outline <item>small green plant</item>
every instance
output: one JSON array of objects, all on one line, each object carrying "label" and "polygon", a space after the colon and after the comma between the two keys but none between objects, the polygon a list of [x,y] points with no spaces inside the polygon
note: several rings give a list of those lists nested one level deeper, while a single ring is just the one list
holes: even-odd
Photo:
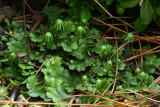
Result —
[{"label": "small green plant", "polygon": [[[31,48],[31,56],[24,56],[23,60],[28,63],[25,63],[19,60],[17,62],[17,51],[20,51],[17,45],[8,45],[8,48],[11,51],[15,51],[4,57],[8,59],[0,63],[9,63],[9,59],[10,60],[15,63],[18,63],[18,69],[20,69],[14,73],[19,73],[18,71],[23,71],[22,75],[26,78],[25,81],[19,79],[16,83],[22,84],[26,84],[28,91],[28,95],[35,97],[40,97],[47,101],[51,101],[59,103],[64,103],[69,101],[67,100],[63,101],[59,100],[67,96],[77,88],[81,89],[86,90],[94,94],[97,92],[94,89],[94,88],[102,92],[106,90],[113,81],[115,77],[115,69],[114,65],[118,64],[118,70],[126,72],[121,80],[121,85],[122,87],[137,91],[142,89],[147,91],[147,87],[153,82],[154,78],[149,73],[145,71],[141,73],[139,68],[136,69],[136,74],[130,70],[126,71],[125,70],[126,64],[121,61],[124,59],[123,55],[120,59],[116,60],[116,55],[110,60],[106,62],[107,58],[113,54],[116,48],[110,44],[109,44],[107,40],[102,40],[100,44],[93,39],[86,38],[91,35],[94,36],[100,35],[97,30],[86,27],[82,27],[80,22],[74,22],[70,20],[59,21],[64,23],[59,26],[57,24],[57,19],[53,28],[57,31],[53,32],[49,31],[45,33],[44,30],[45,28],[41,26],[36,30],[30,34],[30,39],[33,45]],[[34,75],[36,71],[34,67],[35,65],[34,61],[41,63],[45,60],[42,70],[41,70],[44,76],[43,78]],[[132,43],[135,37],[130,33],[125,36],[127,41]],[[19,41],[11,37],[8,37],[9,41],[5,41],[10,44],[14,41],[18,43]],[[47,57],[44,52],[46,49],[51,52],[47,52]],[[119,50],[119,55],[123,54],[123,50],[122,48],[120,52]],[[92,47],[88,47],[88,44],[92,44]],[[28,78],[25,77],[28,75],[33,75]],[[155,57],[150,61],[154,62]],[[9,70],[13,70],[12,65]],[[121,78],[117,76],[117,81]],[[87,97],[83,99],[85,103]],[[64,67],[64,63],[68,68]],[[96,74],[96,76],[94,77],[91,76]],[[29,51],[22,51],[26,53]],[[3,69],[8,72],[6,68]],[[88,52],[92,53],[91,56]],[[20,32],[14,32],[16,34]],[[138,77],[134,76],[138,74]],[[38,37],[38,33],[39,35],[41,38]],[[110,92],[111,90],[106,91]],[[70,26],[70,28],[67,27]]]},{"label": "small green plant", "polygon": [[[88,23],[91,16],[91,10],[98,9],[95,2],[88,0],[89,1],[84,0],[80,1],[76,0],[66,0],[66,3],[71,6],[69,9],[63,10],[57,7],[45,7],[42,12],[47,15],[49,27],[46,33],[46,28],[42,25],[31,33],[30,33],[28,39],[23,28],[23,23],[18,22],[14,21],[11,23],[6,19],[5,21],[8,29],[11,33],[9,35],[1,36],[1,41],[7,46],[3,51],[11,52],[7,54],[0,53],[0,72],[2,76],[8,77],[12,76],[14,78],[7,78],[7,80],[13,84],[20,84],[27,87],[27,95],[38,98],[39,97],[46,101],[52,101],[58,103],[69,103],[69,99],[60,100],[65,97],[66,97],[77,89],[81,89],[89,92],[93,94],[97,94],[99,92],[104,92],[111,93],[112,91],[111,87],[112,87],[111,83],[116,79],[120,88],[124,88],[136,91],[143,90],[147,90],[147,89],[155,79],[151,74],[156,73],[156,67],[152,65],[160,66],[160,61],[155,54],[144,55],[150,60],[144,60],[144,65],[145,67],[142,73],[140,68],[141,64],[138,58],[138,67],[135,71],[130,70],[129,66],[135,62],[129,62],[125,63],[123,62],[126,58],[126,51],[130,50],[129,46],[127,50],[125,50],[126,47],[121,48],[118,52],[118,57],[116,53],[110,60],[110,58],[114,53],[117,49],[114,44],[112,44],[106,39],[102,39],[88,38],[91,37],[102,37],[98,30],[89,27]],[[117,13],[123,15],[127,8],[131,8],[137,6],[140,0],[134,0],[130,1],[124,0],[102,0],[99,2],[105,3],[107,7],[110,6],[115,5],[117,9]],[[140,14],[142,15],[137,19],[135,23],[140,24],[137,26],[148,25],[152,19],[145,20],[146,24],[145,22],[137,23],[144,18],[144,14]],[[88,96],[84,96],[82,100],[83,103],[90,103],[101,102],[101,100],[97,100],[96,98],[88,99]],[[129,34],[124,35],[125,40],[129,43],[134,43],[134,37],[132,33],[127,33]],[[149,0],[145,0],[141,6],[143,12],[147,10],[143,7],[144,4],[150,7],[152,6]],[[37,68],[44,63],[42,69],[37,76]],[[71,16],[73,16],[69,18],[60,14],[64,11]],[[155,85],[149,89],[160,89],[160,85]],[[27,45],[29,44],[30,48],[30,54],[29,54]],[[111,104],[111,102],[107,100],[106,104]],[[144,27],[137,30],[143,31]],[[132,55],[131,50],[127,54]],[[4,87],[0,88],[3,93]],[[157,9],[157,15],[159,12],[158,7]],[[107,96],[107,98],[112,98],[111,96]],[[27,25],[30,30],[30,25]],[[119,44],[120,47],[123,44]],[[152,11],[150,14],[153,15]],[[27,43],[27,38],[29,42]]]},{"label": "small green plant", "polygon": [[133,43],[134,41],[134,35],[131,33],[126,34],[124,35],[125,41],[127,41],[129,44],[130,42]]},{"label": "small green plant", "polygon": [[62,30],[64,28],[64,24],[63,20],[59,19],[57,19],[54,27],[55,30],[58,31]]}]

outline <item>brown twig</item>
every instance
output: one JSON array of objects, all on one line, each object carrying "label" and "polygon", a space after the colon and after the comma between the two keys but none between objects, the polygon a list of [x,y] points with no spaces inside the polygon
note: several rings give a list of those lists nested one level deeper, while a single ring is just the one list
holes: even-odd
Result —
[{"label": "brown twig", "polygon": [[128,42],[127,42],[124,44],[115,51],[108,60],[108,61],[111,60],[112,57],[122,48],[128,44]]},{"label": "brown twig", "polygon": [[141,95],[138,93],[131,90],[122,88],[122,89],[127,91],[132,92],[137,95],[142,96],[141,98],[145,98],[151,101],[158,103],[160,103],[160,101],[155,100],[151,98],[147,97],[143,95]]},{"label": "brown twig", "polygon": [[25,3],[31,11],[32,13],[34,11],[27,2],[28,1],[24,0]]},{"label": "brown twig", "polygon": [[93,0],[106,12],[110,17],[115,17],[109,13],[97,0]]},{"label": "brown twig", "polygon": [[[127,34],[128,32],[125,31],[115,27],[100,20],[92,16],[91,17],[91,18],[105,25],[117,30],[123,33]],[[147,38],[140,37],[136,35],[134,35],[135,39],[139,39],[147,41],[158,44],[160,45],[160,42],[155,42],[157,41],[150,40]]]},{"label": "brown twig", "polygon": [[13,102],[5,100],[1,100],[3,101],[0,101],[0,104],[12,103],[15,104],[30,105],[59,105],[70,106],[68,105],[73,106],[90,106],[103,107],[107,107],[105,106],[109,107],[107,105],[103,105],[93,104],[71,104],[59,103],[55,103],[41,102],[21,102],[15,101]]},{"label": "brown twig", "polygon": [[[135,55],[134,50],[132,44],[131,46],[132,52],[135,57]],[[135,60],[136,66],[138,69],[138,65],[136,57]],[[142,51],[143,51],[143,50],[142,49]]]},{"label": "brown twig", "polygon": [[[116,83],[118,72],[118,61],[119,57],[118,54],[118,50],[117,52],[117,57],[116,66],[116,70],[115,81],[113,85],[112,91],[111,92],[113,93],[115,89]],[[116,45],[116,49],[118,49],[118,44],[116,39],[115,38]],[[116,34],[114,29],[114,35],[116,38]]]},{"label": "brown twig", "polygon": [[[115,17],[109,13],[97,0],[93,0],[107,13],[110,17]],[[118,18],[116,18],[117,20],[131,27],[131,28],[135,28],[133,26],[122,20]]]},{"label": "brown twig", "polygon": [[[26,20],[25,7],[25,3],[23,3],[23,10],[24,18],[23,16],[24,20],[24,24],[25,34],[27,34],[27,35],[27,39],[26,37],[27,44],[29,55],[31,54],[29,42],[28,38],[29,40],[29,33],[28,35],[26,29]],[[23,1],[26,2],[26,0]],[[27,4],[28,4],[28,3],[27,2]]]},{"label": "brown twig", "polygon": [[80,89],[76,89],[87,94],[91,95],[91,96],[99,98],[104,100],[113,102],[121,105],[133,107],[137,107],[136,106],[127,104],[128,103],[119,102],[112,99],[106,98],[108,97],[105,98],[101,96],[92,94],[86,91]]},{"label": "brown twig", "polygon": [[90,38],[98,38],[111,39],[125,39],[121,37],[87,37]]},{"label": "brown twig", "polygon": [[136,55],[125,60],[122,62],[130,61],[142,55],[144,55],[148,54],[153,53],[152,51],[157,49],[160,48],[160,46],[158,46],[154,48],[141,54],[137,55]]},{"label": "brown twig", "polygon": [[[141,72],[143,72],[143,55],[142,55],[141,56]],[[139,43],[140,51],[141,55],[142,53],[142,47],[140,39],[138,41]],[[139,36],[138,33],[137,28],[136,30],[136,25],[135,28],[137,36]]]}]

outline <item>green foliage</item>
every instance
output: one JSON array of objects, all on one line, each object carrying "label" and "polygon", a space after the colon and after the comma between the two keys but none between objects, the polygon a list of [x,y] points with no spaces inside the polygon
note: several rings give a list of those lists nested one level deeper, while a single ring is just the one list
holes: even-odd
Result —
[{"label": "green foliage", "polygon": [[36,33],[30,33],[31,40],[34,42],[42,42],[43,40],[41,36],[40,38],[37,34],[36,36]]},{"label": "green foliage", "polygon": [[71,76],[67,70],[63,68],[64,67],[60,65],[63,64],[61,62],[61,58],[59,57],[54,57],[56,58],[51,58],[47,60],[46,59],[44,66],[47,68],[43,69],[42,68],[42,72],[46,75],[44,76],[53,77],[56,79],[59,79],[66,82],[72,82],[72,80]]},{"label": "green foliage", "polygon": [[68,52],[72,52],[74,50],[78,48],[78,43],[77,45],[78,39],[79,38],[74,35],[72,35],[68,38],[69,40],[70,41],[66,40],[66,43],[64,40],[61,44],[64,50]]},{"label": "green foliage", "polygon": [[160,67],[160,62],[159,64],[160,60],[160,58],[159,60],[155,54],[150,54],[145,56],[150,60],[145,60],[144,63],[145,68],[144,66],[144,72],[146,72],[148,74],[154,74],[156,71],[156,67],[152,64],[154,64],[159,67]]},{"label": "green foliage", "polygon": [[[106,9],[110,12],[110,11],[114,10],[120,15],[124,15],[125,11],[127,12],[126,10],[129,10],[130,13],[130,8],[134,10],[131,12],[136,12],[136,14],[139,10],[140,13],[140,16],[138,17],[136,17],[135,24],[138,32],[143,32],[151,22],[153,18],[157,18],[158,21],[159,19],[160,14],[159,9],[160,5],[159,4],[160,2],[157,0],[153,1],[149,0],[143,0],[145,1],[139,0],[99,0],[98,2]],[[90,0],[85,1],[85,0],[78,1],[76,0],[66,0],[66,3],[71,7],[68,11],[69,14],[76,19],[76,21],[82,20],[81,21],[81,23],[84,25],[88,25],[88,20],[90,19],[91,15],[91,10],[97,10],[102,13],[104,14],[105,13],[103,9],[98,5],[94,2]],[[138,11],[135,10],[135,8],[137,8]],[[159,16],[157,17],[153,17],[157,15]],[[107,7],[110,6],[109,8]],[[81,9],[76,9],[79,8]],[[116,7],[115,5],[116,3]]]},{"label": "green foliage", "polygon": [[81,22],[86,25],[89,23],[87,23],[91,16],[91,10],[89,8],[85,7],[85,9],[84,7],[81,13]]},{"label": "green foliage", "polygon": [[140,14],[141,19],[143,24],[149,24],[152,20],[154,14],[154,10],[149,0],[145,0],[142,5],[141,7]]},{"label": "green foliage", "polygon": [[48,16],[49,25],[52,26],[50,28],[51,32],[54,28],[54,26],[56,19],[58,19],[61,13],[61,12],[60,8],[56,7],[45,7],[42,12]]},{"label": "green foliage", "polygon": [[[72,6],[65,10],[55,7],[45,7],[42,12],[47,15],[49,26],[49,28],[45,28],[42,24],[37,29],[30,33],[28,38],[23,28],[23,24],[19,22],[14,21],[11,23],[6,19],[5,21],[10,34],[1,36],[1,40],[6,46],[4,51],[9,51],[12,53],[6,54],[0,53],[0,73],[4,76],[17,76],[6,80],[9,81],[13,84],[21,84],[24,86],[26,85],[28,92],[26,93],[30,96],[38,98],[40,97],[46,101],[52,101],[58,103],[69,103],[69,99],[62,100],[60,99],[66,97],[77,89],[77,88],[85,90],[91,93],[96,94],[98,89],[99,92],[104,92],[108,88],[107,93],[111,93],[111,89],[107,87],[109,87],[116,77],[121,87],[137,91],[140,90],[147,90],[147,87],[151,85],[155,78],[151,74],[156,74],[156,68],[154,65],[160,66],[160,60],[157,58],[158,56],[154,54],[144,55],[150,60],[144,60],[144,68],[142,73],[140,68],[138,68],[132,72],[128,66],[134,63],[132,62],[123,63],[123,61],[126,57],[126,52],[125,47],[121,48],[118,52],[119,58],[118,60],[116,54],[109,60],[111,56],[116,50],[115,45],[110,43],[105,39],[89,38],[87,37],[102,37],[98,30],[88,27],[88,21],[90,21],[92,10],[103,11],[97,8],[97,4],[91,0],[84,0],[80,1],[76,0],[66,0],[67,5]],[[143,32],[147,28],[148,24],[152,21],[153,15],[159,14],[159,6],[156,6],[156,12],[150,11],[155,9],[153,4],[149,0],[145,0],[140,8],[141,13],[135,22],[136,27],[139,32]],[[122,16],[127,8],[132,8],[139,5],[140,0],[101,0],[98,2],[105,4],[106,7],[113,7],[120,9],[116,12]],[[123,36],[127,42],[134,42],[134,38],[133,34],[129,33]],[[86,95],[83,100],[84,103],[94,103],[96,99],[87,100],[89,99]],[[44,63],[41,70],[38,75],[36,75],[37,67],[39,67]],[[160,89],[160,85],[155,85],[150,88],[153,89]],[[31,53],[29,55],[28,48],[28,44],[29,44]],[[140,67],[141,62],[138,61],[138,66]],[[60,15],[64,12],[68,15]],[[30,25],[26,25],[28,29],[30,29]],[[144,21],[144,16],[148,18]],[[118,70],[118,75],[116,75],[116,70]],[[118,63],[118,69],[115,68]],[[151,15],[150,19],[147,15]],[[132,54],[128,51],[128,55]],[[110,102],[106,102],[106,104],[110,104]],[[23,52],[21,57],[20,52]],[[0,90],[4,91],[3,90],[3,86]],[[27,38],[29,40],[27,45]],[[69,15],[69,18],[65,17]],[[19,77],[16,75],[21,75]],[[99,100],[96,102],[100,102]],[[118,45],[121,46],[122,44]]]},{"label": "green foliage", "polygon": [[141,68],[136,68],[135,72],[138,74],[139,74],[141,70],[139,69]]},{"label": "green foliage", "polygon": [[119,15],[120,15],[124,14],[125,10],[125,8],[118,4],[116,6],[116,10]]},{"label": "green foliage", "polygon": [[76,28],[75,29],[75,24],[71,21],[64,21],[64,26],[65,32],[69,33],[74,32]]},{"label": "green foliage", "polygon": [[102,55],[109,55],[107,56],[111,55],[112,51],[109,50],[112,50],[113,46],[109,44],[104,45],[96,44],[96,45],[93,50],[94,52],[98,54],[102,57],[104,56]]},{"label": "green foliage", "polygon": [[87,57],[88,56],[86,50],[86,45],[82,44],[76,49],[76,50],[71,53],[73,56],[80,60],[84,60],[86,56]]},{"label": "green foliage", "polygon": [[53,36],[50,32],[46,32],[48,33],[45,33],[44,38],[45,36],[45,42],[49,42],[49,43],[53,40]]},{"label": "green foliage", "polygon": [[55,102],[58,103],[63,102],[59,99],[65,97],[68,95],[66,91],[65,90],[64,86],[64,82],[73,83],[73,79],[68,71],[69,70],[64,69],[62,65],[61,67],[62,62],[61,64],[61,58],[59,57],[53,57],[55,58],[51,58],[45,61],[45,65],[44,63],[45,68],[42,69],[42,71],[44,74],[44,78],[46,86],[45,85],[46,94],[48,98],[49,99],[50,99]]},{"label": "green foliage", "polygon": [[76,3],[77,3],[78,0],[66,0],[66,3],[71,6],[72,6]]},{"label": "green foliage", "polygon": [[146,90],[147,90],[147,88],[154,80],[153,76],[147,74],[143,72],[141,72],[137,74],[138,76],[139,77],[134,76],[133,72],[129,71],[126,71],[125,75],[124,75],[122,80],[120,80],[124,83],[123,86],[131,90],[137,91],[141,89]]},{"label": "green foliage", "polygon": [[160,4],[156,9],[157,16],[158,14],[160,17]]},{"label": "green foliage", "polygon": [[141,17],[138,17],[135,22],[135,25],[138,32],[141,33],[146,29],[148,25],[143,23]]},{"label": "green foliage", "polygon": [[95,84],[96,88],[100,91],[105,91],[105,89],[107,89],[110,84],[110,83],[109,79],[103,78],[101,79],[97,79]]},{"label": "green foliage", "polygon": [[54,29],[56,29],[56,31],[61,31],[59,30],[63,29],[64,25],[63,21],[61,19],[57,19],[55,24]]},{"label": "green foliage", "polygon": [[141,0],[119,0],[121,6],[125,8],[131,8],[137,5],[140,1]]},{"label": "green foliage", "polygon": [[118,61],[118,69],[120,70],[124,70],[124,69],[126,65],[127,64],[124,64],[119,58]]},{"label": "green foliage", "polygon": [[133,43],[134,41],[134,35],[131,33],[127,33],[129,34],[125,34],[124,37],[127,42],[128,40],[128,43],[131,42]]},{"label": "green foliage", "polygon": [[106,4],[109,5],[111,5],[113,1],[114,0],[106,0]]},{"label": "green foliage", "polygon": [[44,98],[45,98],[45,92],[44,94],[43,84],[38,84],[38,78],[35,76],[31,76],[30,78],[29,76],[27,83],[27,87],[29,90],[29,92],[28,92],[30,96],[35,97],[41,96],[39,97]]},{"label": "green foliage", "polygon": [[33,66],[31,65],[20,63],[19,62],[18,66],[23,69],[33,69]]},{"label": "green foliage", "polygon": [[87,32],[85,30],[82,26],[78,26],[77,31],[77,33],[80,35],[82,35]]},{"label": "green foliage", "polygon": [[[0,98],[1,100],[5,100],[5,97],[3,95],[5,95],[8,94],[8,90],[6,90],[6,87],[2,85],[0,88]],[[2,94],[3,94],[3,95]]]}]

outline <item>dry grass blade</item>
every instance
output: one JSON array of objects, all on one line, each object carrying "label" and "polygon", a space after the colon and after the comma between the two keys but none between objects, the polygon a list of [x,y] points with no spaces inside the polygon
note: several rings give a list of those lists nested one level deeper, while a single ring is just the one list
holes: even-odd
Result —
[{"label": "dry grass blade", "polygon": [[115,101],[115,98],[114,100],[107,98],[97,95],[95,95],[80,89],[76,89],[90,95],[94,97],[96,97],[104,100],[113,102],[120,105],[132,107],[136,107],[136,106],[125,103],[121,102]]},{"label": "dry grass blade", "polygon": [[111,60],[112,57],[122,48],[128,44],[128,42],[127,42],[124,44],[115,51],[108,60],[108,61]]},{"label": "dry grass blade", "polygon": [[[114,29],[123,33],[127,34],[128,32],[125,31],[115,27],[100,20],[92,16],[91,17],[91,18],[101,23]],[[134,35],[135,39],[139,39],[147,41],[153,43],[159,44],[160,46],[160,42],[155,42],[157,41],[150,40],[147,38],[140,37],[136,35]]]},{"label": "dry grass blade", "polygon": [[[93,0],[107,13],[110,17],[115,17],[107,11],[97,0]],[[133,26],[126,22],[118,18],[116,18],[117,20],[131,27],[131,28],[135,28]]]},{"label": "dry grass blade", "polygon": [[145,98],[151,101],[158,103],[160,103],[160,101],[155,100],[146,96],[140,94],[131,90],[122,88],[122,89],[127,91],[132,92],[137,95],[141,96],[141,98]]},{"label": "dry grass blade", "polygon": [[132,60],[142,55],[150,54],[151,52],[154,53],[152,51],[157,49],[160,48],[160,46],[158,46],[154,48],[141,54],[137,55],[136,55],[125,60],[122,62],[126,62],[127,60],[127,62]]},{"label": "dry grass blade", "polygon": [[106,105],[90,104],[70,104],[58,103],[54,103],[40,102],[20,102],[16,101],[12,102],[7,100],[2,100],[4,101],[0,101],[0,104],[4,104],[9,103],[15,104],[28,105],[58,105],[71,106],[90,106],[103,107],[110,107]]}]

